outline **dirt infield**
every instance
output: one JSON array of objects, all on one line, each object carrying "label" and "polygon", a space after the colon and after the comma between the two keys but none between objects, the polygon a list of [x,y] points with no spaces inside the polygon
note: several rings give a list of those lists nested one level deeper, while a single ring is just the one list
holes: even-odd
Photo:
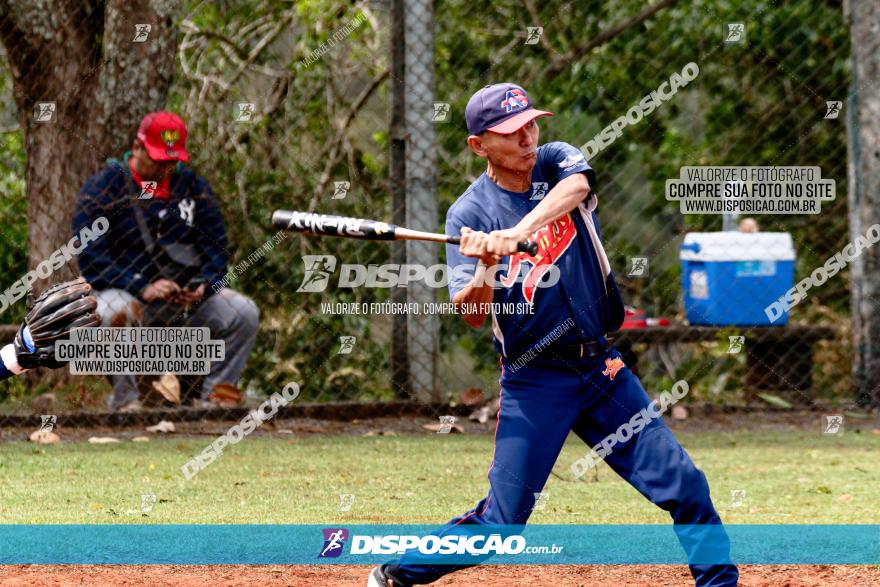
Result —
[{"label": "dirt infield", "polygon": [[[0,586],[110,586],[239,587],[254,585],[274,587],[364,587],[370,567],[352,565],[312,566],[256,566],[234,565],[212,566],[159,565],[137,566],[130,565],[106,566],[13,565],[0,567]],[[519,587],[524,586],[606,587],[612,585],[647,587],[693,585],[689,572],[684,566],[607,565],[577,566],[567,565],[535,566],[494,565],[478,567],[456,573],[433,584],[439,586]],[[741,567],[740,585],[746,587],[821,587],[880,586],[880,567],[829,565],[798,566],[794,565],[746,565]]]}]

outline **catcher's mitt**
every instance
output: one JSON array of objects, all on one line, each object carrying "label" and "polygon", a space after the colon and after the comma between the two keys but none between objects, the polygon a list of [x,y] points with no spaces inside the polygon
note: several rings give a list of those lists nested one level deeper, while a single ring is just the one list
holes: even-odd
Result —
[{"label": "catcher's mitt", "polygon": [[19,366],[26,369],[41,367],[57,368],[66,364],[55,359],[55,341],[68,339],[71,329],[98,326],[102,323],[100,317],[96,312],[97,301],[91,294],[91,287],[82,277],[78,279],[54,285],[46,290],[39,296],[27,315],[16,336],[13,344]]}]

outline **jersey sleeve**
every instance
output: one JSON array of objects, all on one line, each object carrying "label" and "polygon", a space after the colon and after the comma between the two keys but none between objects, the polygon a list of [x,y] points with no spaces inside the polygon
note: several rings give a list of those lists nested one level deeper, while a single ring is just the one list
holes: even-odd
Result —
[{"label": "jersey sleeve", "polygon": [[[19,366],[14,345],[11,343],[4,346],[0,350],[0,380],[6,379],[30,370]],[[26,349],[30,352],[34,352],[35,348],[28,326],[24,326],[21,332],[22,336],[21,339]]]},{"label": "jersey sleeve", "polygon": [[[12,371],[11,367],[7,366],[3,358],[4,353],[0,353],[0,381],[14,376],[16,374]],[[11,344],[5,346],[2,351],[10,351],[14,354],[14,350]]]},{"label": "jersey sleeve", "polygon": [[[473,277],[478,259],[461,255],[458,244],[446,244],[446,254],[449,278],[448,287],[450,300],[470,283]],[[475,231],[490,232],[491,228],[481,216],[476,206],[467,201],[459,201],[450,208],[447,214],[445,229],[445,234],[452,236],[460,236],[462,227],[468,227]]]},{"label": "jersey sleeve", "polygon": [[575,173],[584,173],[588,179],[591,191],[596,191],[596,174],[580,150],[570,144],[562,142],[552,142],[546,144],[542,150],[540,164],[545,177],[552,178],[552,186]]}]

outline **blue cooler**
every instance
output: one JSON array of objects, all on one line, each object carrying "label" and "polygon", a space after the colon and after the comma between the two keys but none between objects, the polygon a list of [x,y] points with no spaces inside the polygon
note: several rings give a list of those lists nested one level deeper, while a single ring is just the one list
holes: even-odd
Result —
[{"label": "blue cooler", "polygon": [[794,286],[794,268],[795,254],[790,233],[746,233],[730,231],[729,232],[689,233],[680,248],[681,269],[685,311],[690,325],[751,326],[784,325],[789,320],[787,311],[775,321],[771,323],[764,309]]}]

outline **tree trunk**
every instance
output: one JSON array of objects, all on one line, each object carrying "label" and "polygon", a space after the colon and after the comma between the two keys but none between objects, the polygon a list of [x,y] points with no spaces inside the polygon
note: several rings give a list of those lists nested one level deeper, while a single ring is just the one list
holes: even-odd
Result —
[{"label": "tree trunk", "polygon": [[[28,265],[31,270],[72,237],[72,213],[79,189],[109,156],[120,155],[132,144],[140,120],[150,111],[163,108],[173,76],[178,35],[172,17],[179,7],[179,0],[42,0],[0,0],[0,38],[6,48],[27,156],[26,185],[28,231]],[[73,263],[34,283],[34,296],[51,284],[69,279],[78,273]],[[28,379],[53,384],[68,380],[66,371],[46,372],[42,368],[31,373]],[[36,121],[37,102],[56,104],[49,121]],[[150,24],[150,30],[143,42],[134,42],[137,25]]]},{"label": "tree trunk", "polygon": [[[869,227],[880,222],[880,94],[874,84],[880,77],[880,35],[876,34],[880,26],[880,7],[875,0],[850,0],[848,4],[851,26],[852,66],[852,86],[847,113],[849,153],[848,192],[850,237],[864,236]],[[863,251],[851,264],[853,371],[859,403],[880,405],[880,292],[880,246],[873,246]]]},{"label": "tree trunk", "polygon": [[[28,266],[32,269],[71,237],[71,216],[78,191],[86,179],[99,169],[106,157],[121,155],[131,144],[142,116],[164,106],[173,75],[178,32],[172,18],[180,3],[174,0],[47,0],[38,3],[27,0],[0,0],[0,36],[7,52],[13,79],[13,89],[26,146],[27,168]],[[35,294],[52,283],[69,279],[75,272],[70,266],[35,284]],[[36,121],[35,110],[37,103],[56,103],[49,122]],[[143,42],[134,42],[138,24],[149,24],[151,29]]]}]

